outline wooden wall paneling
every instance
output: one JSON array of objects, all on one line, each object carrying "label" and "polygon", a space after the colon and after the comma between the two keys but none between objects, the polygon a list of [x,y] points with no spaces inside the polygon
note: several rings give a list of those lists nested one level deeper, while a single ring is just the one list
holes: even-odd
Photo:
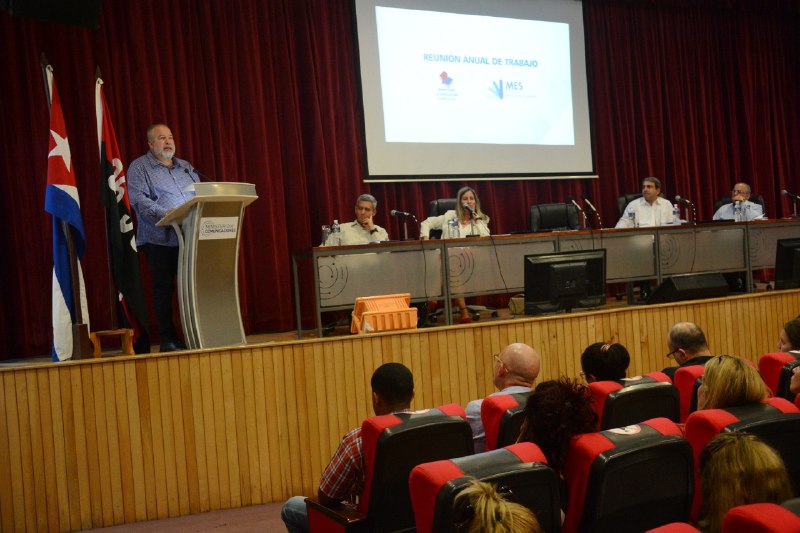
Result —
[{"label": "wooden wall paneling", "polygon": [[116,438],[116,447],[118,471],[115,476],[119,479],[115,482],[119,501],[115,503],[115,523],[128,523],[136,520],[136,506],[134,486],[134,476],[132,466],[132,434],[128,412],[126,368],[134,366],[129,362],[115,365],[105,365],[106,375],[110,375],[109,380],[113,381],[114,385],[113,395],[107,399],[114,414],[114,431]]},{"label": "wooden wall paneling", "polygon": [[[0,500],[0,530],[5,531],[13,531],[15,527],[16,511],[14,499],[14,484],[12,480],[14,464],[11,459],[11,444],[14,440],[10,439],[9,430],[12,414],[16,412],[8,400],[7,395],[14,392],[13,387],[6,387],[6,381],[13,378],[13,374],[9,373],[0,377],[0,492],[3,496]],[[21,517],[24,513],[24,508],[19,511]],[[16,462],[17,468],[20,462]]]},{"label": "wooden wall paneling", "polygon": [[22,455],[21,447],[23,438],[20,432],[19,409],[17,399],[16,373],[8,373],[3,376],[4,386],[4,412],[7,430],[10,479],[14,481],[10,490],[5,493],[4,499],[12,501],[13,521],[13,531],[22,531],[26,529],[26,517],[32,510],[26,511],[26,502],[24,493]]},{"label": "wooden wall paneling", "polygon": [[[195,395],[194,391],[192,400],[202,404],[202,425],[197,428],[197,439],[204,439],[204,456],[198,462],[198,467],[201,471],[205,467],[207,474],[208,500],[208,510],[217,510],[221,508],[220,482],[220,469],[217,450],[218,434],[222,429],[217,430],[214,409],[215,399],[213,395],[212,380],[212,354],[205,353],[199,355],[200,376],[199,387]],[[275,472],[280,472],[276,468]]]},{"label": "wooden wall paneling", "polygon": [[94,482],[91,502],[93,507],[93,523],[108,526],[113,525],[113,510],[111,486],[111,465],[109,439],[105,406],[105,385],[102,367],[97,365],[82,365],[83,388],[92,392],[85,394],[85,410],[87,422],[87,426],[89,433],[89,441],[93,441],[94,454],[90,452],[90,463],[94,455],[96,459],[96,469],[98,478]]},{"label": "wooden wall paneling", "polygon": [[141,453],[141,467],[144,474],[143,479],[143,491],[145,506],[146,519],[158,518],[156,486],[156,477],[153,453],[153,435],[150,393],[150,386],[148,378],[148,368],[151,358],[148,357],[136,362],[136,374],[135,378],[136,392],[134,399],[138,405]]},{"label": "wooden wall paneling", "polygon": [[[271,501],[279,501],[284,494],[294,494],[294,492],[287,489],[283,476],[281,466],[285,459],[281,454],[280,444],[282,440],[282,421],[283,417],[279,415],[278,407],[279,401],[278,393],[275,381],[282,378],[276,375],[276,360],[280,354],[278,350],[270,349],[261,353],[264,359],[264,378],[267,389],[266,394],[267,401],[266,405],[267,417],[268,445],[267,452],[269,460],[269,491],[271,495]],[[321,373],[316,383],[323,386],[328,382]],[[320,434],[326,434],[322,430],[324,426],[320,424]]]},{"label": "wooden wall paneling", "polygon": [[[248,506],[252,504],[252,493],[250,489],[250,473],[248,449],[248,434],[246,425],[247,399],[244,383],[242,355],[243,357],[243,349],[230,350],[231,378],[231,391],[230,402],[232,406],[231,421],[235,428],[235,446],[231,451],[235,456],[235,463],[238,471],[236,476],[232,473],[231,478],[238,481],[235,485],[239,494],[239,506]],[[292,371],[296,372],[298,367],[292,363]],[[287,346],[287,351],[291,352],[291,348]],[[297,391],[293,391],[293,398]],[[300,430],[300,423],[297,428]]]},{"label": "wooden wall paneling", "polygon": [[[32,531],[36,528],[36,517],[38,513],[35,489],[34,466],[34,459],[32,451],[31,416],[28,402],[29,396],[25,376],[27,372],[20,372],[15,377],[15,387],[17,395],[16,404],[18,411],[19,439],[19,455],[22,472],[22,485],[25,508],[29,510],[25,514],[25,523],[27,530]],[[39,458],[36,458],[37,463]]]},{"label": "wooden wall paneling", "polygon": [[[252,349],[242,349],[236,354],[238,358],[241,393],[241,403],[237,417],[237,425],[241,425],[240,434],[240,456],[244,455],[246,464],[241,466],[243,475],[242,486],[243,501],[247,505],[262,503],[261,495],[260,474],[259,470],[260,458],[258,447],[257,429],[255,411],[257,402],[264,400],[255,396],[255,392]],[[301,438],[307,442],[308,434],[307,426],[301,423],[299,427]],[[294,365],[299,372],[303,373],[302,360],[302,353]],[[303,391],[298,388],[297,395],[301,395]],[[298,381],[304,384],[304,379]]]},{"label": "wooden wall paneling", "polygon": [[139,521],[147,519],[147,510],[148,504],[146,478],[146,472],[144,460],[144,452],[141,414],[139,400],[138,368],[140,363],[134,361],[127,361],[124,366],[125,392],[125,402],[129,433],[131,468],[131,479],[135,519]]},{"label": "wooden wall paneling", "polygon": [[30,436],[30,447],[28,451],[30,455],[32,480],[32,490],[36,512],[34,518],[36,531],[43,531],[47,529],[46,490],[45,469],[43,451],[43,441],[41,413],[37,382],[35,372],[27,371],[20,376],[25,382],[27,413]]},{"label": "wooden wall paneling", "polygon": [[178,510],[178,487],[177,456],[175,450],[177,437],[174,428],[172,412],[175,395],[180,392],[180,388],[176,382],[174,387],[170,380],[169,369],[170,358],[160,357],[154,360],[154,373],[158,394],[153,400],[153,404],[158,406],[158,420],[154,420],[158,427],[158,432],[153,434],[155,441],[152,447],[159,452],[155,454],[156,460],[156,479],[160,479],[163,487],[164,494],[159,500],[159,517],[168,516],[177,516]]},{"label": "wooden wall paneling", "polygon": [[[33,385],[29,384],[29,389],[35,390],[39,408],[39,417],[36,422],[41,432],[41,452],[44,466],[43,479],[45,495],[43,500],[39,500],[44,509],[40,511],[40,516],[44,516],[45,524],[41,531],[59,531],[60,525],[56,462],[56,452],[53,433],[55,425],[53,421],[53,412],[51,406],[50,381],[48,372],[29,372],[28,379],[33,381]],[[0,437],[0,446],[7,445]],[[2,485],[0,485],[0,493],[9,494],[2,491]],[[0,520],[0,531],[4,526]],[[2,398],[2,391],[0,391],[0,398]],[[0,388],[2,385],[2,380],[0,380]],[[0,457],[0,463],[4,459]],[[0,516],[3,512],[0,508]]]},{"label": "wooden wall paneling", "polygon": [[240,473],[238,451],[238,437],[236,423],[236,408],[233,379],[232,355],[230,350],[225,350],[220,356],[222,374],[221,384],[222,388],[218,397],[224,399],[222,403],[223,409],[221,413],[226,437],[226,454],[221,464],[227,465],[229,506],[241,507]]},{"label": "wooden wall paneling", "polygon": [[79,527],[85,529],[92,526],[90,485],[87,442],[87,431],[84,416],[83,385],[81,373],[81,365],[70,365],[68,370],[69,378],[67,385],[71,390],[71,416],[64,429],[67,435],[67,440],[73,442],[72,449],[75,454],[68,459],[74,466],[74,473],[77,484],[74,491],[70,495],[70,499],[75,502]]},{"label": "wooden wall paneling", "polygon": [[120,524],[124,522],[124,507],[122,493],[122,485],[120,455],[120,442],[118,433],[116,388],[118,386],[114,378],[114,366],[108,365],[97,366],[96,378],[102,381],[104,389],[102,408],[104,410],[106,443],[108,458],[108,477],[107,482],[109,486],[109,525]]},{"label": "wooden wall paneling", "polygon": [[[305,445],[301,440],[297,429],[300,423],[301,414],[298,405],[298,396],[301,392],[302,386],[300,382],[303,376],[297,373],[296,359],[290,346],[276,348],[273,352],[273,362],[275,370],[275,378],[274,388],[279,409],[280,421],[280,447],[278,452],[284,460],[281,475],[290,487],[303,487],[302,469],[301,465],[302,459],[299,454]],[[279,376],[285,376],[285,379],[278,379]]]},{"label": "wooden wall paneling", "polygon": [[191,432],[191,416],[187,419],[185,415],[183,392],[185,386],[184,382],[188,379],[188,373],[181,374],[181,359],[186,356],[178,356],[166,359],[168,386],[169,406],[173,441],[172,452],[174,456],[174,461],[176,489],[174,497],[169,501],[174,502],[176,512],[178,516],[188,514],[190,509],[189,502],[189,493],[190,483],[188,475],[187,456],[195,450],[188,451],[186,447],[186,438],[187,432]]},{"label": "wooden wall paneling", "polygon": [[193,401],[193,390],[196,380],[199,380],[198,359],[197,355],[191,356],[192,361],[190,364],[190,356],[183,355],[176,359],[181,401],[181,414],[183,439],[179,445],[183,451],[182,467],[185,471],[186,489],[184,496],[185,504],[182,500],[181,511],[185,513],[200,513],[203,508],[200,502],[203,498],[207,499],[207,484],[203,474],[203,481],[204,487],[201,488],[201,470],[204,474],[205,469],[200,469],[200,460],[203,456],[202,438],[198,439],[196,427],[198,423],[202,424],[202,414],[201,401]]}]

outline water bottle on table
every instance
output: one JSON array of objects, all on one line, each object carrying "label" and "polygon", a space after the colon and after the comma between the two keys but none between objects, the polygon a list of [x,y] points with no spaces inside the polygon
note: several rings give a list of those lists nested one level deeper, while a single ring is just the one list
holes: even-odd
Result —
[{"label": "water bottle on table", "polygon": [[741,222],[742,220],[742,207],[739,201],[735,201],[737,202],[734,202],[734,218],[735,222]]},{"label": "water bottle on table", "polygon": [[672,216],[672,224],[677,225],[681,223],[680,220],[680,211],[679,207],[677,203],[675,203],[674,205],[673,203]]},{"label": "water bottle on table", "polygon": [[447,227],[446,238],[451,239],[460,237],[460,233],[458,225],[458,219],[454,218],[447,221]]},{"label": "water bottle on table", "polygon": [[636,215],[636,211],[631,210],[627,212],[628,219],[631,226],[632,227],[638,227],[638,223]]},{"label": "water bottle on table", "polygon": [[337,219],[335,219],[330,227],[330,234],[328,238],[328,241],[331,246],[341,246],[341,229]]}]

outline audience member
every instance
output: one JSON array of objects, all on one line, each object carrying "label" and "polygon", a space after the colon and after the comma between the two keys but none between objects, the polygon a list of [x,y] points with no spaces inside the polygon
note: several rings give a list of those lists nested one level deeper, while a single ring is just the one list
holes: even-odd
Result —
[{"label": "audience member", "polygon": [[674,381],[674,376],[677,368],[696,365],[704,365],[713,357],[709,349],[705,335],[701,328],[694,323],[690,322],[683,322],[674,324],[668,334],[667,344],[670,351],[667,355],[668,358],[673,357],[679,366],[677,367],[667,367],[661,371],[666,374]]},{"label": "audience member", "polygon": [[537,386],[529,397],[524,410],[524,419],[518,442],[529,441],[538,445],[547,459],[549,465],[560,472],[563,468],[568,447],[574,437],[595,430],[598,418],[592,406],[589,388],[577,381],[567,378],[543,382]]},{"label": "audience member", "polygon": [[627,369],[630,363],[630,356],[628,351],[622,344],[616,343],[611,343],[597,342],[587,347],[581,356],[581,360],[582,374],[588,383],[599,381],[618,381],[625,378]]},{"label": "audience member", "polygon": [[713,220],[736,220],[735,205],[738,203],[741,210],[740,221],[751,221],[755,219],[763,218],[764,213],[761,205],[750,201],[751,193],[751,189],[748,184],[740,182],[736,184],[731,192],[731,203],[724,204],[717,210],[713,216]]},{"label": "audience member", "polygon": [[[431,230],[442,230],[442,239],[455,238],[462,238],[472,236],[490,236],[489,217],[482,212],[479,198],[475,190],[470,187],[463,187],[457,192],[455,210],[448,210],[444,215],[429,217],[420,223],[420,240],[429,240]],[[460,310],[460,323],[470,323],[472,319],[464,298],[456,298],[455,300]]]},{"label": "audience member", "polygon": [[[352,504],[363,489],[364,477],[364,461],[360,426],[345,435],[322,475],[318,492],[319,503],[329,507],[335,507],[343,503]],[[413,376],[408,368],[399,363],[386,363],[375,370],[371,379],[373,409],[376,416],[409,411],[414,394]],[[281,517],[289,532],[308,532],[308,517],[304,496],[293,496],[282,506]]]},{"label": "audience member", "polygon": [[642,197],[636,199],[629,203],[617,224],[615,228],[626,228],[656,226],[671,224],[673,220],[672,205],[667,199],[660,197],[661,191],[661,181],[654,177],[645,177],[642,183]]},{"label": "audience member", "polygon": [[705,446],[699,457],[699,467],[701,480],[702,506],[701,518],[699,525],[702,531],[712,533],[720,532],[723,519],[728,510],[736,506],[753,503],[780,503],[792,497],[791,484],[783,461],[777,452],[754,435],[733,432],[720,434]]},{"label": "audience member", "polygon": [[709,409],[717,409],[757,403],[761,402],[770,395],[768,388],[757,369],[740,357],[724,355],[713,358],[706,363],[701,385],[698,390],[698,410]]},{"label": "audience member", "polygon": [[[783,352],[796,352],[800,351],[800,317],[797,317],[785,323],[779,335],[778,351]],[[799,356],[800,354],[795,354]]]},{"label": "audience member", "polygon": [[[540,371],[541,361],[540,355],[531,347],[523,343],[512,343],[504,348],[500,353],[494,355],[494,366],[493,383],[499,391],[491,394],[490,396],[506,394],[513,394],[530,391]],[[482,399],[470,401],[466,408],[467,419],[471,425],[474,439],[475,453],[485,452],[485,434],[481,416]]]},{"label": "audience member", "polygon": [[456,531],[463,533],[541,533],[541,527],[533,512],[523,505],[509,501],[503,495],[499,493],[494,485],[474,479],[457,495],[454,504],[454,514]]},{"label": "audience member", "polygon": [[[367,194],[362,194],[357,199],[355,206],[355,210],[356,220],[350,223],[345,223],[340,226],[341,234],[340,245],[360,245],[389,240],[387,231],[383,228],[374,224],[373,218],[377,212],[377,201],[374,196]],[[323,243],[323,246],[330,245],[329,243]]]}]

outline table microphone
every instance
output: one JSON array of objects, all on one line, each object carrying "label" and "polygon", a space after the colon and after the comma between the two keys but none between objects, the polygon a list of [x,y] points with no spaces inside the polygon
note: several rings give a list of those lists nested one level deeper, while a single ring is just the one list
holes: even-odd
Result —
[{"label": "table microphone", "polygon": [[800,196],[789,191],[785,189],[784,188],[781,192],[782,195],[790,197],[796,200],[800,199]]},{"label": "table microphone", "polygon": [[599,212],[595,206],[590,201],[586,194],[582,194],[581,197],[588,207],[593,211],[596,216],[599,228],[602,229],[603,227],[601,218]]},{"label": "table microphone", "polygon": [[416,218],[413,214],[410,213],[397,210],[391,210],[390,213],[391,216],[405,217],[409,217]]}]

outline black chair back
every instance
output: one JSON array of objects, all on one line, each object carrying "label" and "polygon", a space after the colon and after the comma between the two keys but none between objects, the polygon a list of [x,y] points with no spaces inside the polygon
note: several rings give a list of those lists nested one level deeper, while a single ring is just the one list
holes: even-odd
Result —
[{"label": "black chair back", "polygon": [[533,232],[560,230],[575,230],[579,229],[579,216],[577,207],[572,204],[560,203],[534,205],[530,207],[530,227]]},{"label": "black chair back", "polygon": [[618,217],[622,217],[628,204],[633,201],[643,196],[641,192],[637,192],[635,193],[629,193],[621,195],[617,199]]},{"label": "black chair back", "polygon": [[[447,211],[456,209],[456,198],[444,198],[431,201],[429,204],[428,217],[432,217],[444,215]],[[431,239],[440,239],[442,235],[442,230],[431,230],[429,237]]]},{"label": "black chair back", "polygon": [[[732,203],[732,200],[730,196],[726,196],[716,200],[714,203],[713,213],[716,213],[719,208],[726,204]],[[749,201],[758,204],[762,207],[762,211],[765,212],[765,205],[763,197],[760,195],[751,195]]]},{"label": "black chair back", "polygon": [[649,419],[661,417],[666,418],[676,423],[680,421],[680,399],[678,389],[671,383],[652,381],[624,387],[607,395],[601,416],[600,429],[602,430],[626,426],[639,423]]}]

